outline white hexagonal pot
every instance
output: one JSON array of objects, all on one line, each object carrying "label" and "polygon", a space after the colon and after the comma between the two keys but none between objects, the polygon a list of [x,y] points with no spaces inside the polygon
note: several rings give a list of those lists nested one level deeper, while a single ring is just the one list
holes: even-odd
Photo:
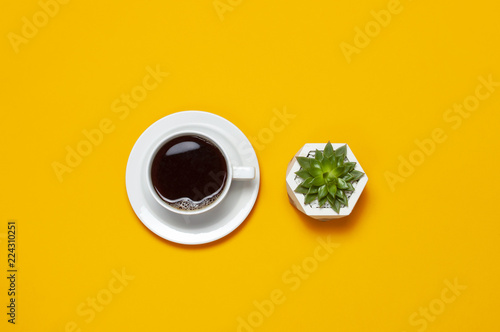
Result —
[{"label": "white hexagonal pot", "polygon": [[[286,175],[286,179],[287,191],[290,203],[303,213],[315,219],[323,221],[341,218],[350,215],[367,183],[368,178],[352,151],[348,145],[346,156],[349,162],[356,162],[355,170],[365,173],[365,175],[352,184],[355,189],[350,196],[348,194],[348,207],[342,206],[338,215],[327,202],[323,207],[319,207],[318,201],[316,200],[309,204],[304,204],[304,194],[297,193],[293,192],[302,181],[295,173],[301,168],[296,158],[300,156],[305,157],[314,157],[316,148],[322,152],[327,143],[307,143],[297,152],[288,165]],[[346,144],[344,143],[331,143],[335,150]]]}]

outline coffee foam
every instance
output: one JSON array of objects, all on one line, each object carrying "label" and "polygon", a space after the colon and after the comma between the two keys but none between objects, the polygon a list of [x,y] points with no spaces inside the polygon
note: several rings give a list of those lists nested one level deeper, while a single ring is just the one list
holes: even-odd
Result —
[{"label": "coffee foam", "polygon": [[181,199],[175,202],[168,202],[169,205],[179,210],[188,211],[192,211],[199,210],[205,207],[210,205],[216,201],[221,194],[220,190],[218,193],[201,201],[194,201],[188,198]]}]

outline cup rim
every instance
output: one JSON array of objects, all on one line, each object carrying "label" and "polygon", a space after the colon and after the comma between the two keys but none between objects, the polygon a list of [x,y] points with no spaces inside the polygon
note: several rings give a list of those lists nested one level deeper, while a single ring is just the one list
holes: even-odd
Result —
[{"label": "cup rim", "polygon": [[[147,183],[150,193],[153,197],[161,206],[174,213],[182,215],[196,215],[204,213],[216,207],[224,199],[228,192],[232,181],[232,165],[225,151],[215,139],[205,133],[198,131],[193,131],[189,130],[174,133],[160,140],[149,155],[147,167]],[[152,183],[151,170],[154,158],[159,150],[169,141],[180,136],[188,136],[186,135],[200,136],[209,141],[217,147],[225,159],[227,171],[227,176],[225,185],[219,197],[212,203],[202,208],[195,210],[184,210],[178,209],[170,205],[161,198],[156,191]]]}]

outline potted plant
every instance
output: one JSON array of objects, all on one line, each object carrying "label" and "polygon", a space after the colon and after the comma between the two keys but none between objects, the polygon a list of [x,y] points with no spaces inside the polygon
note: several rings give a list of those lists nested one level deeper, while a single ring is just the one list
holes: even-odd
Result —
[{"label": "potted plant", "polygon": [[344,217],[351,213],[368,181],[367,177],[356,158],[347,144],[333,144],[329,143],[325,144],[308,143],[304,145],[292,159],[288,166],[286,176],[287,191],[291,204],[303,213],[315,219],[324,221]]}]

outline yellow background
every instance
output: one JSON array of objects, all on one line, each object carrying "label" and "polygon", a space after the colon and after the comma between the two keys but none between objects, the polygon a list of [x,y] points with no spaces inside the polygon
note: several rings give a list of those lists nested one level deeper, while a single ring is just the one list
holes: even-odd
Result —
[{"label": "yellow background", "polygon": [[[255,310],[254,301],[264,302],[276,288],[283,291],[287,299],[254,331],[418,331],[408,317],[441,296],[447,279],[468,287],[426,327],[427,331],[500,331],[497,312],[500,305],[500,228],[498,206],[498,166],[500,87],[455,130],[442,118],[448,108],[474,94],[479,75],[500,82],[500,3],[492,0],[467,2],[401,1],[403,10],[348,63],[339,46],[343,42],[354,44],[355,26],[362,28],[373,19],[369,11],[387,9],[387,1],[325,1],[317,2],[244,0],[220,19],[211,0],[157,1],[73,1],[60,6],[59,12],[15,53],[7,36],[10,32],[21,34],[23,16],[31,19],[41,9],[36,0],[5,2],[0,15],[1,52],[0,203],[2,272],[6,269],[5,232],[9,218],[18,222],[18,314],[15,328],[6,322],[7,284],[4,276],[1,283],[2,331],[64,331],[67,323],[73,321],[84,331],[237,331],[239,317],[246,318]],[[151,123],[173,112],[192,109],[216,113],[236,124],[248,137],[256,137],[270,126],[274,111],[285,109],[296,117],[257,151],[262,174],[260,193],[252,214],[234,233],[212,244],[189,248],[160,239],[143,226],[130,207],[125,189],[125,166],[134,141]],[[370,179],[351,217],[324,223],[304,217],[288,203],[284,179],[287,163],[305,142],[348,142]],[[64,162],[66,145],[74,148],[84,137],[81,131],[96,128],[103,118],[111,119],[116,129],[59,183],[51,163]],[[415,140],[429,138],[434,128],[442,128],[449,137],[393,192],[385,178],[386,171],[397,173],[399,155],[406,158],[416,149]],[[112,102],[141,83],[147,68],[158,65],[170,75],[122,121],[111,109]],[[284,273],[314,254],[318,236],[341,244],[294,292],[282,279]],[[88,324],[75,309],[89,297],[95,297],[122,268],[135,278]]]}]

